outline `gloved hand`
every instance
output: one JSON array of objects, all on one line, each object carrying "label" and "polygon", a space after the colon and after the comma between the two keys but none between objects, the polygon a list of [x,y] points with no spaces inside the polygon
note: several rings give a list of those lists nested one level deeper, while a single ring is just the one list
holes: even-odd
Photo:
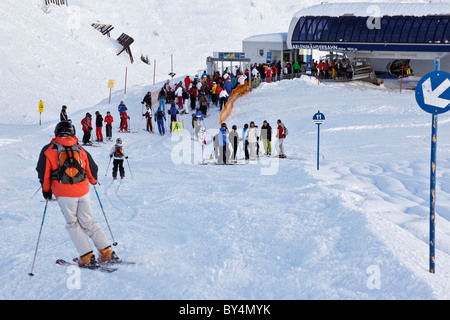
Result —
[{"label": "gloved hand", "polygon": [[128,159],[128,156],[126,156],[125,159]]},{"label": "gloved hand", "polygon": [[46,193],[43,189],[43,195],[44,199],[49,200],[53,199],[52,198],[52,192],[51,190],[47,192]]}]

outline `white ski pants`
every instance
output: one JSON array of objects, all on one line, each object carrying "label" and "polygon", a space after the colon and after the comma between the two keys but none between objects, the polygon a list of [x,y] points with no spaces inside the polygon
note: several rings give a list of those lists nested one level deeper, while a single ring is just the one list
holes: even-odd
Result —
[{"label": "white ski pants", "polygon": [[97,221],[93,218],[92,214],[91,201],[88,193],[84,196],[79,198],[59,197],[58,202],[66,221],[66,229],[78,252],[81,256],[93,251],[89,241],[88,236],[92,240],[96,248],[100,250],[110,246],[110,244],[103,230]]},{"label": "white ski pants", "polygon": [[284,155],[285,153],[283,142],[284,142],[284,138],[279,138],[278,141],[278,151],[279,155]]}]

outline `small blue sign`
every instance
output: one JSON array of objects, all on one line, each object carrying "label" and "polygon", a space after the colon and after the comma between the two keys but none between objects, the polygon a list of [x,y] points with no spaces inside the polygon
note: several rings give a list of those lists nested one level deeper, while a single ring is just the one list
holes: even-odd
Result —
[{"label": "small blue sign", "polygon": [[425,111],[432,114],[441,114],[450,110],[450,74],[443,71],[434,71],[425,75],[418,83],[415,92],[416,100],[420,107]]},{"label": "small blue sign", "polygon": [[314,115],[313,118],[314,123],[319,124],[319,125],[323,123],[325,121],[325,117],[320,111]]}]

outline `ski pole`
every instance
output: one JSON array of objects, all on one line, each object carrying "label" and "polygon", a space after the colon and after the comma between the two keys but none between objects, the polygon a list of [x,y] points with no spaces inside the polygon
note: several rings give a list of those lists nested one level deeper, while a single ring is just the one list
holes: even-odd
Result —
[{"label": "ski pole", "polygon": [[110,157],[110,160],[108,164],[107,169],[105,173],[105,176],[107,176],[107,173],[109,169],[110,163],[111,163],[112,157]]},{"label": "ski pole", "polygon": [[42,186],[38,188],[31,198],[35,198],[34,197],[37,193],[42,187]]},{"label": "ski pole", "polygon": [[113,245],[115,246],[119,245],[118,244],[114,239],[113,233],[112,232],[108,221],[102,204],[95,186],[94,184],[94,189],[98,199],[100,205],[106,222],[112,238],[113,240]]},{"label": "ski pole", "polygon": [[132,179],[134,179],[132,174],[131,167],[130,167],[128,159],[126,158],[128,166],[130,171],[130,176],[131,174]]},{"label": "ski pole", "polygon": [[46,199],[46,202],[43,216],[41,224],[40,229],[36,246],[34,257],[31,270],[29,274],[29,276],[34,276],[33,269],[34,271],[34,266],[38,250],[41,234],[44,223],[46,213],[48,205],[48,199]]}]

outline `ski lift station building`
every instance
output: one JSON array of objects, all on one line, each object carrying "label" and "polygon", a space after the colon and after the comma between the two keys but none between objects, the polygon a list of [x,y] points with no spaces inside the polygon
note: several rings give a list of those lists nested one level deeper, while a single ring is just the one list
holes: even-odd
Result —
[{"label": "ski lift station building", "polygon": [[418,77],[434,70],[434,62],[436,58],[440,58],[440,69],[450,73],[450,3],[326,3],[306,8],[298,12],[293,16],[287,33],[268,35],[254,36],[243,40],[243,50],[248,58],[257,63],[267,63],[269,57],[273,61],[289,61],[301,60],[306,63],[306,56],[311,55],[313,50],[323,51],[329,53],[345,53],[349,59],[366,59],[370,61],[376,73],[388,73],[386,66],[394,60],[409,60],[409,65]]}]

